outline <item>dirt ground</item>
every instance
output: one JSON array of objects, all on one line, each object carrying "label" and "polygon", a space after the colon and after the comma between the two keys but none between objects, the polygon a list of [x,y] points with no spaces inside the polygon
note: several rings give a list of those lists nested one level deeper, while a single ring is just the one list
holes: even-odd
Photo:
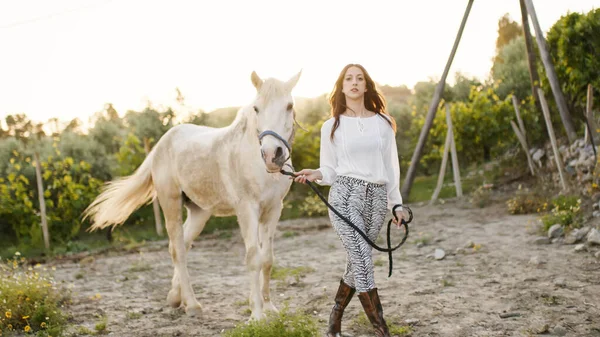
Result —
[{"label": "dirt ground", "polygon": [[[598,248],[590,247],[584,252],[574,252],[574,246],[556,244],[536,245],[531,242],[539,236],[534,216],[511,216],[502,202],[481,209],[470,207],[466,202],[448,202],[438,206],[412,205],[415,216],[408,241],[402,249],[394,253],[394,273],[389,279],[387,254],[375,251],[376,279],[388,323],[411,326],[411,336],[533,336],[539,335],[600,336],[600,260],[593,256]],[[74,318],[72,332],[82,325],[92,330],[101,317],[106,317],[108,334],[114,336],[220,336],[224,330],[248,319],[248,283],[244,264],[244,247],[238,230],[231,237],[200,236],[188,257],[190,273],[196,295],[204,310],[201,318],[188,318],[182,310],[168,307],[166,298],[173,270],[165,242],[154,243],[135,253],[106,254],[58,265],[56,277],[72,288],[73,303],[68,309]],[[273,302],[281,310],[286,302],[292,311],[300,310],[315,315],[319,320],[321,336],[325,334],[328,317],[345,263],[345,254],[327,218],[281,221],[276,240],[275,265],[282,268],[310,267],[309,272],[297,281],[294,277],[271,281]],[[363,310],[356,296],[347,308],[343,323],[343,332],[349,336],[370,336],[354,324]],[[440,261],[434,258],[434,249],[443,249],[447,255]]]}]

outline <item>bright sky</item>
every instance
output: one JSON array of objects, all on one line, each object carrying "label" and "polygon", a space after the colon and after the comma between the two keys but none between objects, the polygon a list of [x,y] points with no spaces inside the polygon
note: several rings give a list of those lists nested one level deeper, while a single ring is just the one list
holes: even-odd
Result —
[{"label": "bright sky", "polygon": [[[158,104],[175,106],[176,86],[185,94],[187,106],[208,111],[220,107],[247,104],[256,93],[249,79],[253,69],[262,77],[289,78],[302,68],[303,74],[294,92],[296,96],[313,97],[329,91],[342,67],[349,62],[363,64],[378,83],[413,86],[417,82],[441,76],[468,0],[368,0],[303,0],[297,1],[265,0],[239,1],[59,0],[0,1],[0,118],[13,113],[25,113],[34,120],[45,121],[53,116],[65,121],[78,117],[85,121],[110,101],[121,115],[129,109],[142,109],[148,100]],[[488,76],[497,36],[497,21],[505,12],[520,21],[519,0],[475,0],[448,79],[451,83],[456,71],[484,79]],[[544,33],[566,12],[586,12],[598,6],[598,0],[533,0]]]}]

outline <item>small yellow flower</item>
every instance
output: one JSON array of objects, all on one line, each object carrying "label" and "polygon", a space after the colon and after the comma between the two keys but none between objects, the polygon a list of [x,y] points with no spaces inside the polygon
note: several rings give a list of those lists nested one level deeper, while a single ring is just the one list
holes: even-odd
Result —
[{"label": "small yellow flower", "polygon": [[24,331],[27,333],[31,331],[31,327],[28,325],[24,327]]},{"label": "small yellow flower", "polygon": [[42,322],[40,325],[41,328],[44,329],[48,326],[47,325],[46,322]]},{"label": "small yellow flower", "polygon": [[6,311],[8,312],[5,312],[5,316],[8,320],[9,319],[12,317],[12,313],[10,311]]},{"label": "small yellow flower", "polygon": [[22,319],[25,320],[29,318],[31,316],[23,316]]},{"label": "small yellow flower", "polygon": [[7,327],[9,330],[12,330],[13,328],[12,324],[8,324]]}]

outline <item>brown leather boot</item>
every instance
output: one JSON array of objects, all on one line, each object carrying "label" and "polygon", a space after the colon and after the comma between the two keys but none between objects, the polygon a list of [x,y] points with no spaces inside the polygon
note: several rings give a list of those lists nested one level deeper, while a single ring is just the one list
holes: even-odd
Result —
[{"label": "brown leather boot", "polygon": [[335,299],[335,303],[333,307],[330,315],[329,324],[327,335],[329,337],[341,337],[341,322],[344,310],[351,300],[355,292],[355,288],[349,286],[340,279],[340,283]]},{"label": "brown leather boot", "polygon": [[367,292],[357,294],[358,295],[364,310],[369,320],[375,329],[377,337],[390,337],[389,329],[383,317],[383,311],[381,303],[378,295],[377,288],[375,288]]}]

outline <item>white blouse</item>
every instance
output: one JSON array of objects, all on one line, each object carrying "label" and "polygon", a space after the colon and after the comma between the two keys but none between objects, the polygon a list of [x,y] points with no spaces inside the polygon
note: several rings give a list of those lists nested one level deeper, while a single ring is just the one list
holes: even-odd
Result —
[{"label": "white blouse", "polygon": [[340,115],[340,123],[336,131],[332,142],[330,136],[335,119],[333,117],[325,121],[321,129],[320,154],[320,170],[324,179],[315,181],[321,185],[332,185],[338,175],[353,177],[375,183],[386,185],[388,197],[388,210],[397,204],[402,204],[402,199],[400,191],[400,170],[395,135],[389,123],[382,116],[377,114],[370,117],[362,118]]}]

